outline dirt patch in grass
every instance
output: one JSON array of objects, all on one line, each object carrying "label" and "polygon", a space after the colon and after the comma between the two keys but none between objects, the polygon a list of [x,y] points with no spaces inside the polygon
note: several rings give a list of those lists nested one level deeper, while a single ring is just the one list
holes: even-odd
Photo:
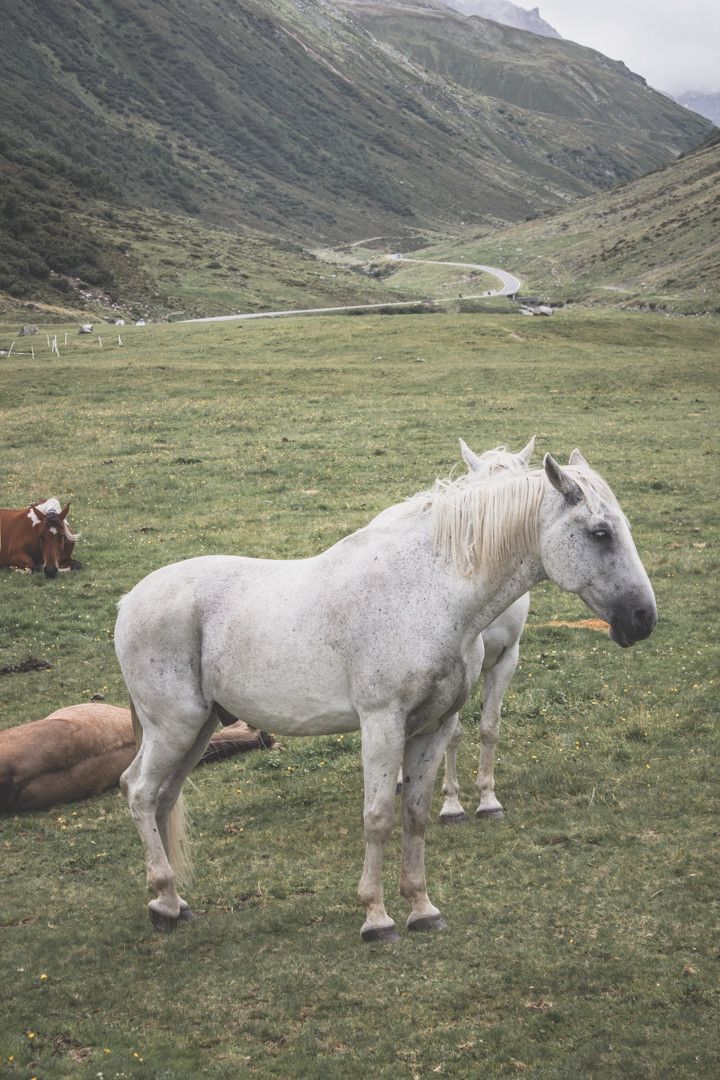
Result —
[{"label": "dirt patch in grass", "polygon": [[0,676],[5,675],[9,675],[34,671],[52,669],[52,664],[47,661],[31,656],[25,660],[17,664],[0,667]]},{"label": "dirt patch in grass", "polygon": [[609,632],[609,624],[603,620],[599,619],[581,619],[577,620],[551,620],[541,624],[537,624],[537,628],[558,627],[564,627],[582,629],[588,629],[604,633]]}]

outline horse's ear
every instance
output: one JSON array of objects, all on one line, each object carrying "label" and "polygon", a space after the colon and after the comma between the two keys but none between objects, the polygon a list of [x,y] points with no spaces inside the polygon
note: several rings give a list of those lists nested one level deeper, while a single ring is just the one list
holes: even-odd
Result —
[{"label": "horse's ear", "polygon": [[536,436],[533,436],[525,447],[519,451],[518,456],[521,458],[525,465],[529,465],[535,445]]},{"label": "horse's ear", "polygon": [[59,515],[60,519],[64,521],[69,511],[70,505],[69,501],[61,511]]},{"label": "horse's ear", "polygon": [[589,464],[579,449],[575,448],[571,453],[569,459],[569,464],[572,466],[581,467],[590,469]]},{"label": "horse's ear", "polygon": [[579,503],[582,499],[582,491],[578,485],[548,453],[544,458],[543,464],[545,473],[549,481],[565,498],[570,503]]},{"label": "horse's ear", "polygon": [[44,511],[40,509],[40,504],[33,504],[30,509],[30,512],[35,514],[38,519],[38,523],[42,522],[45,519],[46,515]]},{"label": "horse's ear", "polygon": [[479,458],[464,441],[461,437],[459,440],[461,452],[463,458],[470,471],[478,471],[481,467],[481,463]]}]

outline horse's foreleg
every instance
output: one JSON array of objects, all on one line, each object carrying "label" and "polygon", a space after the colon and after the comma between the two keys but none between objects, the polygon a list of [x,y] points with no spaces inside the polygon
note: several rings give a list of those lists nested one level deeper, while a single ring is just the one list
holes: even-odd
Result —
[{"label": "horse's foreleg", "polygon": [[434,782],[449,737],[454,733],[458,723],[457,713],[450,717],[432,734],[417,736],[408,741],[405,748],[403,768],[404,776],[402,805],[403,823],[402,865],[400,887],[401,894],[408,900],[411,909],[406,924],[410,930],[443,929],[445,924],[438,909],[430,902],[426,889],[425,864],[425,832],[430,811]]},{"label": "horse's foreleg", "polygon": [[392,831],[394,820],[394,798],[399,767],[401,763],[405,738],[404,723],[400,718],[375,716],[368,718],[362,725],[362,750],[364,777],[364,823],[366,847],[363,871],[358,890],[359,899],[366,909],[366,919],[361,930],[363,941],[393,941],[399,937],[394,923],[387,913],[384,904],[382,877],[384,847]]},{"label": "horse's foreleg", "polygon": [[519,659],[519,642],[516,643],[505,651],[494,666],[488,670],[485,676],[484,701],[480,720],[481,756],[476,785],[480,793],[480,801],[476,811],[477,818],[500,819],[504,816],[503,807],[495,795],[494,767],[496,746],[498,739],[502,700],[516,670]]},{"label": "horse's foreleg", "polygon": [[41,568],[42,564],[24,552],[13,554],[8,562],[8,566],[17,569],[25,570],[33,572]]},{"label": "horse's foreleg", "polygon": [[456,724],[447,744],[445,752],[445,767],[442,791],[445,797],[440,813],[440,819],[444,824],[457,823],[467,820],[467,816],[459,800],[459,786],[457,766],[457,751],[462,738],[462,728],[456,715]]}]

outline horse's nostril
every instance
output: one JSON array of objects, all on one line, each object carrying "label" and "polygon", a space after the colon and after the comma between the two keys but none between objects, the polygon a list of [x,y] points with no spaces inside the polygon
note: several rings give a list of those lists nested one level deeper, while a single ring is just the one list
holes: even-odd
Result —
[{"label": "horse's nostril", "polygon": [[634,610],[633,614],[635,625],[644,631],[649,631],[654,627],[656,620],[656,613],[654,608],[647,607]]}]

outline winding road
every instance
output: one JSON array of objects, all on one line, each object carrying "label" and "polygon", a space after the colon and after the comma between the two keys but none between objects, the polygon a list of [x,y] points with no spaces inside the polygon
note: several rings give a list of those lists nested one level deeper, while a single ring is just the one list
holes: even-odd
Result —
[{"label": "winding road", "polygon": [[307,309],[300,309],[239,314],[179,320],[183,323],[200,323],[300,316],[323,314],[360,312],[391,308],[396,309],[411,308],[420,303],[438,306],[460,300],[474,300],[502,296],[513,296],[519,291],[521,283],[518,279],[504,270],[480,264],[422,259],[416,259],[397,254],[388,257],[389,261],[396,262],[416,263],[454,267],[484,272],[497,278],[501,282],[502,288],[473,295],[466,295],[427,301],[420,298],[414,300]]}]

